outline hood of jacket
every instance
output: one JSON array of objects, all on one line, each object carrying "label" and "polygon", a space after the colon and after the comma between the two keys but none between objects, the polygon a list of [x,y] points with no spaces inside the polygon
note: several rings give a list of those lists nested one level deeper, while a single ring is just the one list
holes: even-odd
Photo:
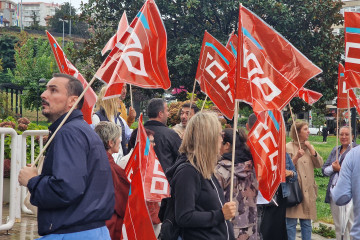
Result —
[{"label": "hood of jacket", "polygon": [[[240,151],[242,150],[236,150],[235,153],[235,158],[234,173],[236,177],[242,178],[246,177],[249,173],[250,172],[254,172],[254,166],[251,154],[250,152]],[[232,152],[223,154],[221,160],[217,163],[228,171],[231,171],[232,161],[231,162],[232,156]]]}]

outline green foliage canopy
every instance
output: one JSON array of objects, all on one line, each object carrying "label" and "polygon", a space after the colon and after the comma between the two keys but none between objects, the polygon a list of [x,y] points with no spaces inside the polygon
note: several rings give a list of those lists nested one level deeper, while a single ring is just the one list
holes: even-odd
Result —
[{"label": "green foliage canopy", "polygon": [[[253,11],[286,38],[306,56],[323,70],[323,74],[319,75],[316,79],[310,80],[305,87],[321,92],[324,96],[318,104],[319,107],[324,106],[324,101],[335,98],[335,88],[337,81],[337,67],[343,48],[343,36],[332,35],[332,26],[342,24],[343,18],[339,12],[342,5],[341,0],[305,0],[244,0],[240,2],[246,7]],[[175,1],[157,0],[156,2],[161,13],[168,34],[168,65],[173,88],[183,85],[191,92],[196,70],[203,36],[205,29],[225,45],[228,36],[232,31],[237,29],[239,1],[234,0],[224,1],[192,0],[179,0]],[[144,0],[90,0],[82,6],[83,13],[82,17],[87,18],[94,29],[93,38],[85,42],[84,48],[79,53],[78,57],[80,61],[90,63],[91,69],[86,73],[89,80],[104,59],[99,53],[107,41],[116,31],[122,12],[126,11],[130,23],[143,4]],[[294,107],[296,112],[302,109],[306,104],[298,100]]]}]

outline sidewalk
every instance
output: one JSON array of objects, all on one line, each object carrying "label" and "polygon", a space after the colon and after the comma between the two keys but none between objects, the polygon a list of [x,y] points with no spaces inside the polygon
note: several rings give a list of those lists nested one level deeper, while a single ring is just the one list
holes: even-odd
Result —
[{"label": "sidewalk", "polygon": [[[310,239],[315,240],[336,240],[335,238],[331,239],[332,238],[326,238],[314,233],[312,233],[312,238]],[[332,229],[335,229],[334,225],[321,222],[313,222],[313,228],[315,227],[319,227],[319,223],[323,224],[329,227],[332,227]],[[296,240],[300,240],[301,238],[300,226],[298,223],[297,227]]]}]

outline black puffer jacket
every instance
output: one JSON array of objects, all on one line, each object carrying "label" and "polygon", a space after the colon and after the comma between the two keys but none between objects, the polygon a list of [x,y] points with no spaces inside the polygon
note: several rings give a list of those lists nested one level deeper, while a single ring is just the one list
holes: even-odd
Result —
[{"label": "black puffer jacket", "polygon": [[232,226],[229,221],[225,221],[222,211],[222,207],[225,202],[223,190],[221,188],[216,178],[212,176],[211,180],[203,178],[203,177],[191,164],[187,164],[179,170],[175,171],[179,165],[188,161],[185,154],[179,156],[175,164],[166,172],[174,192],[175,200],[175,210],[176,222],[182,229],[181,235],[183,240],[200,240],[202,239],[207,240],[211,239],[222,240],[234,240],[234,235]]}]

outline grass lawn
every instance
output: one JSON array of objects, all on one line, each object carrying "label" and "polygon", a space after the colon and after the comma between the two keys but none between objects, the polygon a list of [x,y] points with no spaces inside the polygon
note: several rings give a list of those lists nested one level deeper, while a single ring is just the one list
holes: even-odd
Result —
[{"label": "grass lawn", "polygon": [[[331,214],[330,205],[324,202],[326,193],[326,190],[329,179],[328,177],[322,177],[321,169],[315,171],[315,180],[318,187],[318,197],[316,201],[317,211],[317,217],[318,221],[329,223],[333,223],[332,215]],[[313,145],[318,153],[323,159],[325,163],[331,151],[336,145],[336,136],[328,136],[327,143],[322,143],[322,136],[316,136],[312,135],[308,138]],[[287,138],[288,142],[291,139]]]}]

